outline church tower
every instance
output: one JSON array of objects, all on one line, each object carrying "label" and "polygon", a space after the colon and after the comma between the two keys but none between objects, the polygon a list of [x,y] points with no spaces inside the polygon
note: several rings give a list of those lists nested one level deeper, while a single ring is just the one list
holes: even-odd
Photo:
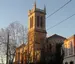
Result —
[{"label": "church tower", "polygon": [[30,62],[36,62],[40,61],[41,53],[42,46],[46,39],[46,21],[45,17],[46,13],[46,9],[45,5],[43,10],[38,8],[36,8],[36,1],[34,4],[34,8],[33,6],[32,10],[29,10],[28,15],[28,41],[29,45],[28,43],[29,47],[29,56]]}]

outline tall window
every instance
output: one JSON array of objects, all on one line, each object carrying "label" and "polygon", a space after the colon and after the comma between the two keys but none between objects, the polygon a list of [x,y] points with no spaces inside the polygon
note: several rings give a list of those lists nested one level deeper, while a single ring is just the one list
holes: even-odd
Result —
[{"label": "tall window", "polygon": [[43,18],[41,15],[40,21],[41,19],[40,23],[40,26],[43,27]]},{"label": "tall window", "polygon": [[39,27],[39,16],[37,16],[37,27]]},{"label": "tall window", "polygon": [[70,42],[71,54],[73,54],[73,48],[72,41]]},{"label": "tall window", "polygon": [[71,40],[69,45],[70,45],[69,51],[69,55],[72,55],[73,53],[73,49],[72,42]]},{"label": "tall window", "polygon": [[65,43],[65,56],[67,56],[67,45]]},{"label": "tall window", "polygon": [[19,51],[18,54],[18,61],[20,61],[20,56],[21,56]]},{"label": "tall window", "polygon": [[30,28],[34,27],[33,26],[33,15],[30,19]]},{"label": "tall window", "polygon": [[52,46],[53,45],[49,44],[49,49],[51,53]]},{"label": "tall window", "polygon": [[69,55],[71,55],[71,43],[69,41],[69,47],[70,45],[69,51]]},{"label": "tall window", "polygon": [[33,15],[32,17],[32,28],[33,26]]}]

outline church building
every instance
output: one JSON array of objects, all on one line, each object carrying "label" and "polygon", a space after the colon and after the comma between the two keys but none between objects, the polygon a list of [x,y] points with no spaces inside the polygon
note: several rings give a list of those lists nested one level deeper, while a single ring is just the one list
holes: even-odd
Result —
[{"label": "church building", "polygon": [[63,37],[56,34],[53,35],[49,37],[45,36],[47,35],[46,28],[46,9],[45,5],[43,9],[36,8],[38,7],[36,7],[36,3],[35,1],[33,8],[32,9],[28,11],[28,40],[27,44],[23,44],[19,47],[16,49],[15,58],[15,59],[14,63],[17,64],[17,63],[21,64],[32,63],[36,63],[42,61],[47,60],[47,63],[50,59],[49,55],[52,51],[52,53],[56,53],[55,52],[56,43],[63,43],[66,38]]}]

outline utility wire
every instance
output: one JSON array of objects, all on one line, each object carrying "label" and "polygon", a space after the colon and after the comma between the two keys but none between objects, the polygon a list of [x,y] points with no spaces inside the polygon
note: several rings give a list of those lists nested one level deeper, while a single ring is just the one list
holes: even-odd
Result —
[{"label": "utility wire", "polygon": [[47,30],[51,29],[55,27],[63,22],[64,22],[74,16],[75,16],[75,14],[72,15],[63,20],[51,27],[47,29]]},{"label": "utility wire", "polygon": [[[71,2],[73,0],[70,0],[58,9],[52,13],[47,17],[46,18],[46,19],[50,17],[61,9]],[[51,27],[46,30],[48,30],[53,28],[65,21],[69,19],[70,18],[75,15],[74,13],[72,16],[70,16],[67,18],[63,20]]]},{"label": "utility wire", "polygon": [[45,18],[49,18],[50,17],[61,9],[71,2],[73,0],[71,0],[69,1],[62,6],[58,9],[52,13],[47,17]]}]

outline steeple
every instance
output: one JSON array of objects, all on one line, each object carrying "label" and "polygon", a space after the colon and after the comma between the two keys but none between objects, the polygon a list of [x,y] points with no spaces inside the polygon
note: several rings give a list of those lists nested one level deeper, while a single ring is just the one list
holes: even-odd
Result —
[{"label": "steeple", "polygon": [[[46,24],[45,23],[46,23],[45,16],[46,15],[46,12],[45,12],[46,10],[45,6],[44,9],[41,9],[36,7],[36,1],[34,2],[34,5],[33,8],[28,12],[28,42],[29,44],[28,45],[29,45],[29,53],[30,53],[31,59],[30,62],[34,63],[35,61],[37,62],[40,61],[41,58],[41,49],[42,49],[42,43],[44,43],[46,39],[46,34],[47,32],[46,32]],[[38,57],[36,58],[36,55],[37,55],[36,52],[38,53]],[[42,35],[40,36],[40,35]],[[41,39],[43,39],[41,40]],[[42,40],[43,40],[43,41]],[[38,52],[37,52],[38,51]]]}]

